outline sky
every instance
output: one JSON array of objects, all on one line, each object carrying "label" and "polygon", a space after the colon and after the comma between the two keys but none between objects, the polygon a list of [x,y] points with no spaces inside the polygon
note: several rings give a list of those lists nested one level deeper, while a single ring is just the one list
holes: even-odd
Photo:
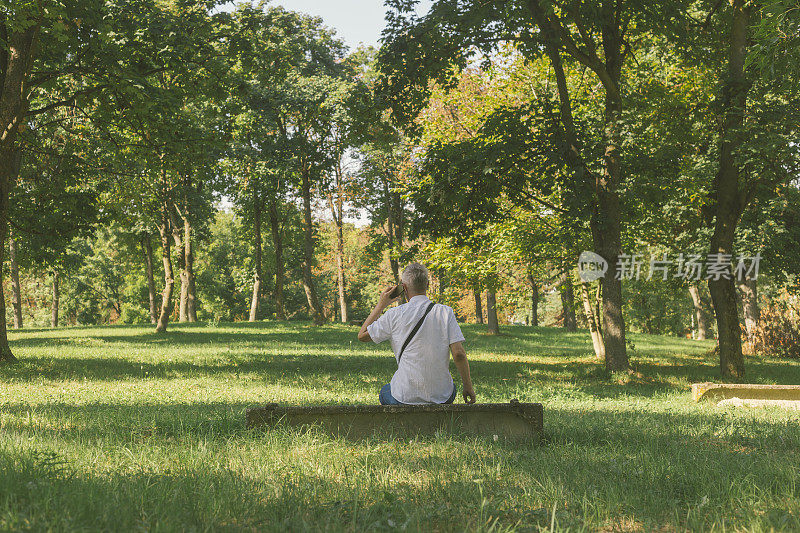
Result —
[{"label": "sky", "polygon": [[[337,34],[352,50],[361,43],[378,47],[381,32],[384,27],[385,8],[382,0],[273,0],[272,5],[281,5],[287,9],[321,17],[324,21],[325,25],[336,30]],[[420,0],[417,10],[420,15],[426,13],[433,0]]]}]

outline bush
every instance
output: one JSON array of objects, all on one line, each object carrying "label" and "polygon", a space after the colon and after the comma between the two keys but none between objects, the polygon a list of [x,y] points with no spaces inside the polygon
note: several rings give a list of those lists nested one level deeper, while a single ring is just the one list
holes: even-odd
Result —
[{"label": "bush", "polygon": [[146,309],[139,305],[124,304],[122,308],[122,314],[120,318],[120,321],[125,324],[145,324],[150,323],[150,319],[149,308]]},{"label": "bush", "polygon": [[800,302],[797,297],[784,293],[773,300],[761,310],[761,317],[751,336],[753,352],[768,355],[786,358],[800,358]]}]

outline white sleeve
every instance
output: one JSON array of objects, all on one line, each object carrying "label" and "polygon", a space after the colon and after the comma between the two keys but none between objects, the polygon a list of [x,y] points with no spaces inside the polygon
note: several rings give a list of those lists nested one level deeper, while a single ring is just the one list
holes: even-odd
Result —
[{"label": "white sleeve", "polygon": [[367,331],[371,339],[377,344],[390,339],[392,331],[391,323],[391,317],[392,313],[386,312],[374,322],[367,327]]},{"label": "white sleeve", "polygon": [[461,342],[465,340],[465,338],[457,322],[454,312],[452,308],[448,307],[448,322],[447,326],[448,340],[448,344],[452,344],[457,342]]}]

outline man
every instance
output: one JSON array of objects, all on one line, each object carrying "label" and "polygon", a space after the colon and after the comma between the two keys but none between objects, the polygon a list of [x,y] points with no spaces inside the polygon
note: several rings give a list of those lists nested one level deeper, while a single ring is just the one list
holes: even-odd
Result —
[{"label": "man", "polygon": [[[379,343],[389,339],[399,366],[390,383],[383,386],[379,395],[380,403],[385,405],[453,403],[456,393],[456,389],[449,371],[449,356],[450,352],[461,378],[463,387],[463,397],[466,403],[475,403],[476,397],[471,380],[469,366],[463,344],[464,338],[451,307],[440,304],[433,304],[426,296],[429,280],[427,267],[417,262],[412,262],[404,270],[401,277],[401,284],[409,302],[391,309],[381,316],[384,309],[401,297],[392,297],[392,286],[381,293],[378,303],[364,323],[358,335],[359,341]],[[409,337],[417,324],[421,324],[414,335]]]}]

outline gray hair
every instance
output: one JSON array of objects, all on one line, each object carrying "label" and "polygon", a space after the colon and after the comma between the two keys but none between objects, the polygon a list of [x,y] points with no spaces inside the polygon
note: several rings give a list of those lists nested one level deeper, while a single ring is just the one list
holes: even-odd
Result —
[{"label": "gray hair", "polygon": [[429,271],[424,265],[418,262],[412,262],[406,266],[401,276],[401,281],[406,284],[409,290],[415,293],[424,293],[427,291],[429,284]]}]

